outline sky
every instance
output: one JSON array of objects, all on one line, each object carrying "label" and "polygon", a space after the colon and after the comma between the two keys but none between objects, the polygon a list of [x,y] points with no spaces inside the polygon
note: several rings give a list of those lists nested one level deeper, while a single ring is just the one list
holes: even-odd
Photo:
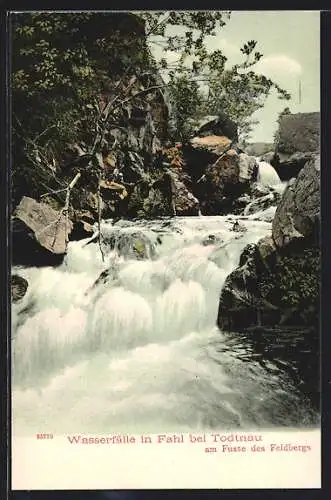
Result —
[{"label": "sky", "polygon": [[[240,49],[247,40],[257,40],[256,50],[260,51],[264,56],[255,67],[255,71],[263,74],[272,79],[283,88],[291,93],[292,97],[291,101],[281,101],[274,95],[269,96],[263,109],[255,113],[253,117],[261,122],[255,127],[251,138],[252,142],[273,142],[274,134],[277,128],[277,121],[278,115],[285,107],[289,107],[292,113],[320,111],[320,15],[319,11],[233,11],[230,19],[224,27],[218,31],[216,36],[207,38],[207,50],[221,49],[231,65],[242,60]],[[299,84],[301,80],[301,104],[299,100]]]}]

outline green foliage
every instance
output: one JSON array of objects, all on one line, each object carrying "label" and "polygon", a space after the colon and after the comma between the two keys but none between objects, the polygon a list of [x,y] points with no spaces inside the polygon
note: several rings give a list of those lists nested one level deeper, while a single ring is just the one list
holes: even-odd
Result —
[{"label": "green foliage", "polygon": [[[285,146],[281,138],[280,130],[282,117],[286,116],[291,114],[290,107],[285,107],[284,110],[279,113],[277,121],[278,125],[278,129],[276,131],[274,135],[274,142],[276,146],[277,149],[283,150]],[[291,151],[289,152],[293,152],[295,151]]]},{"label": "green foliage", "polygon": [[[241,49],[243,60],[240,64],[229,66],[228,61],[220,49],[208,53],[203,42],[203,36],[194,41],[190,40],[192,51],[182,53],[177,65],[170,70],[171,85],[176,86],[176,79],[180,83],[184,77],[190,88],[185,89],[192,95],[198,95],[196,106],[186,111],[186,117],[193,124],[195,118],[205,115],[224,113],[237,123],[239,127],[239,135],[242,141],[247,140],[251,134],[253,126],[259,123],[251,117],[255,112],[263,107],[267,98],[272,92],[276,92],[279,99],[290,100],[290,94],[275,82],[264,75],[254,71],[254,67],[264,55],[255,49],[258,42],[252,40],[248,41]],[[182,107],[183,98],[181,93],[172,93],[175,109]],[[187,54],[193,59],[192,65],[184,64]]]},{"label": "green foliage", "polygon": [[200,92],[198,82],[189,80],[188,76],[184,74],[177,77],[172,76],[169,85],[169,94],[171,101],[173,104],[172,113],[175,124],[176,134],[183,142],[187,136],[188,136],[194,127],[195,122],[194,119],[198,117],[202,99]]},{"label": "green foliage", "polygon": [[273,303],[278,303],[281,307],[288,308],[296,308],[299,310],[304,311],[306,307],[313,306],[317,312],[320,293],[320,249],[312,247],[304,249],[281,257],[275,265],[271,274],[267,274],[261,279],[260,290],[263,297]]},{"label": "green foliage", "polygon": [[[169,77],[169,92],[174,112],[175,124],[180,139],[184,139],[195,127],[196,119],[205,114],[224,112],[239,123],[241,132],[248,134],[253,122],[249,120],[253,112],[263,106],[266,97],[274,88],[282,98],[288,98],[287,93],[266,77],[253,72],[251,68],[263,55],[256,50],[256,41],[249,41],[242,47],[243,63],[226,68],[227,59],[220,49],[208,54],[205,45],[206,36],[213,36],[230,18],[230,13],[221,11],[187,12],[140,12],[134,13],[60,12],[36,12],[12,14],[12,93],[13,197],[15,202],[26,191],[35,196],[45,191],[45,187],[59,188],[71,174],[62,169],[65,165],[64,152],[69,144],[81,144],[87,152],[100,152],[104,144],[108,147],[109,131],[113,128],[125,126],[132,106],[146,106],[150,93],[167,86],[156,74],[157,69],[161,75],[166,71]],[[178,53],[178,61],[170,64],[165,56],[157,63],[152,57],[149,47],[151,43],[161,44],[165,52],[169,50]],[[105,104],[112,103],[106,119],[102,113],[101,100]]]},{"label": "green foliage", "polygon": [[[25,192],[34,196],[63,184],[62,179],[71,178],[71,173],[62,171],[61,167],[66,163],[63,154],[69,144],[86,144],[86,151],[90,150],[98,133],[105,141],[101,116],[100,98],[115,99],[118,85],[118,102],[114,105],[111,115],[112,120],[120,120],[123,114],[122,101],[131,96],[134,89],[132,77],[143,72],[148,66],[150,59],[144,36],[144,26],[138,23],[134,16],[96,13],[37,13],[12,14],[12,119],[13,169],[12,176],[14,205]],[[140,32],[135,37],[135,30]]]}]

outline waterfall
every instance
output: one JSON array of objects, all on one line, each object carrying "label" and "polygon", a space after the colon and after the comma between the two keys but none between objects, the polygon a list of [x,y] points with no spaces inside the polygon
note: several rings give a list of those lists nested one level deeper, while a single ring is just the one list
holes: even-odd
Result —
[{"label": "waterfall", "polygon": [[104,238],[105,262],[101,258],[99,246],[93,239],[70,243],[67,256],[60,267],[13,269],[29,281],[28,292],[22,300],[12,305],[12,383],[13,393],[12,406],[13,432],[17,435],[25,435],[46,428],[50,432],[139,432],[174,431],[302,424],[307,418],[307,408],[295,391],[289,377],[271,359],[258,363],[251,348],[237,335],[235,343],[228,332],[221,332],[215,327],[220,291],[228,274],[237,266],[241,252],[247,244],[254,243],[271,232],[271,224],[248,216],[240,221],[248,231],[240,233],[232,231],[234,221],[240,216],[207,216],[163,219],[152,221],[104,221],[101,228]]},{"label": "waterfall", "polygon": [[273,166],[264,161],[258,161],[258,172],[257,181],[262,184],[268,186],[272,186],[277,185],[281,183],[281,181],[276,171]]}]

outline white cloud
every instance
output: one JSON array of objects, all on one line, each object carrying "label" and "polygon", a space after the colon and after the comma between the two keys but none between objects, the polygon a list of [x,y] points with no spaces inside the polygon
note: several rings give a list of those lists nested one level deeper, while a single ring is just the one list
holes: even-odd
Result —
[{"label": "white cloud", "polygon": [[255,70],[270,75],[284,74],[299,75],[302,73],[302,68],[300,64],[294,59],[285,55],[281,54],[276,54],[274,55],[266,56],[255,66]]}]

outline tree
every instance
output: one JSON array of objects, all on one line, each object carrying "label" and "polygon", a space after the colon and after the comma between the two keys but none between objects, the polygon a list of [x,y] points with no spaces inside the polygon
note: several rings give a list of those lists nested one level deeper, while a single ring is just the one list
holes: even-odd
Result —
[{"label": "tree", "polygon": [[289,107],[285,107],[279,114],[277,120],[278,127],[274,134],[274,142],[276,147],[276,151],[277,151],[283,147],[284,147],[284,144],[281,144],[280,126],[281,124],[282,117],[292,114]]},{"label": "tree", "polygon": [[[291,96],[275,82],[263,75],[253,71],[254,67],[263,56],[260,52],[255,50],[257,42],[252,40],[244,44],[241,50],[244,58],[242,63],[227,67],[227,59],[219,49],[208,53],[202,44],[200,51],[195,51],[195,58],[189,68],[181,65],[170,81],[170,86],[176,87],[182,78],[182,73],[185,73],[187,81],[191,82],[191,88],[188,92],[200,94],[197,98],[197,108],[200,114],[214,114],[224,113],[238,124],[239,134],[242,141],[248,139],[253,128],[258,122],[252,118],[253,114],[264,106],[266,99],[274,90],[280,99],[289,100]],[[182,107],[185,102],[185,94],[173,94],[177,100],[176,107]],[[197,82],[201,84],[199,92],[195,89]],[[193,116],[187,117],[192,120]]]},{"label": "tree", "polygon": [[[114,146],[113,130],[125,129],[134,109],[149,106],[152,96],[162,99],[167,88],[173,106],[176,128],[181,139],[188,135],[198,114],[222,111],[237,121],[242,129],[248,125],[248,121],[254,111],[262,106],[271,89],[276,89],[283,98],[288,98],[288,94],[266,77],[254,73],[250,68],[263,56],[254,51],[256,42],[250,41],[243,47],[244,62],[227,70],[225,57],[219,50],[208,54],[205,47],[205,37],[214,35],[230,18],[230,12],[139,12],[133,13],[110,13],[76,12],[62,13],[36,12],[12,15],[12,93],[13,197],[14,203],[27,191],[33,196],[38,196],[44,190],[64,188],[73,176],[65,170],[69,146],[80,149],[87,161],[91,172],[100,170],[100,156],[104,150],[111,151]],[[162,50],[178,54],[176,62],[171,64],[164,56],[157,62],[150,53],[152,44],[162,46]],[[159,75],[167,76],[169,81]]]}]

